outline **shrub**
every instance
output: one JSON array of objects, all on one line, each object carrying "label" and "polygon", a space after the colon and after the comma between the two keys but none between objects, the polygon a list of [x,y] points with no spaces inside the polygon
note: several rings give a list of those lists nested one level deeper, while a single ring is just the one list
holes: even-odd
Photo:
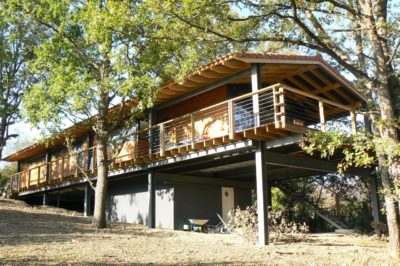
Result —
[{"label": "shrub", "polygon": [[[257,241],[258,228],[257,209],[256,203],[251,206],[249,206],[244,209],[237,208],[229,212],[229,219],[226,224],[227,230],[231,233],[236,234],[251,242],[256,243]],[[269,217],[270,242],[287,241],[298,241],[304,238],[306,233],[308,233],[308,227],[305,223],[301,224],[289,221],[285,217],[284,212],[280,211],[273,211],[271,209],[268,213]]]}]

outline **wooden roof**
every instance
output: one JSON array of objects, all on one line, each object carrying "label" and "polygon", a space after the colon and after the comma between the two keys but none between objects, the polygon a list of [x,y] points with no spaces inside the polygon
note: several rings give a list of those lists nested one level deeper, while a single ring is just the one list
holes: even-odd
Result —
[{"label": "wooden roof", "polygon": [[[156,105],[167,101],[190,92],[239,72],[250,68],[253,63],[259,63],[263,64],[262,71],[262,82],[267,84],[280,82],[304,90],[322,97],[356,107],[365,100],[364,96],[356,90],[352,84],[330,65],[319,55],[314,56],[304,55],[287,55],[271,53],[234,52],[216,59],[211,63],[201,66],[192,74],[187,76],[182,83],[176,81],[172,81],[162,84],[156,96]],[[60,145],[64,142],[64,138],[60,137],[50,144],[40,143],[36,143],[4,158],[5,161],[16,161],[25,159],[43,153],[47,150]],[[89,132],[90,128],[79,125],[75,125],[67,129],[77,136],[81,136]],[[250,83],[250,76],[247,76],[230,82],[241,84],[246,83]]]},{"label": "wooden roof", "polygon": [[[351,83],[330,65],[319,55],[314,56],[304,55],[289,55],[270,53],[259,53],[237,52],[228,54],[215,60],[209,64],[199,67],[197,71],[192,74],[187,76],[181,84],[176,81],[172,81],[162,85],[156,97],[156,105],[164,102],[234,74],[250,68],[252,63],[263,63],[262,78],[264,83],[283,82],[291,83],[292,86],[308,90],[312,93],[315,89],[319,95],[334,100],[335,97],[330,94],[341,94],[336,99],[345,104],[357,105],[360,102],[365,101],[365,97],[355,89],[352,83]],[[250,76],[239,79],[231,83],[250,83]]]}]

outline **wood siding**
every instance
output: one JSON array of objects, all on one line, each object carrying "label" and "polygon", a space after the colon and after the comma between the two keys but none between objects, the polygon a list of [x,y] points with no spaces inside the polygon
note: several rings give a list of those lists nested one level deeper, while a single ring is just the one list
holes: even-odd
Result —
[{"label": "wood siding", "polygon": [[190,113],[215,104],[223,101],[227,99],[227,86],[223,85],[210,91],[203,93],[181,102],[165,108],[157,111],[156,114],[156,123],[159,123]]}]

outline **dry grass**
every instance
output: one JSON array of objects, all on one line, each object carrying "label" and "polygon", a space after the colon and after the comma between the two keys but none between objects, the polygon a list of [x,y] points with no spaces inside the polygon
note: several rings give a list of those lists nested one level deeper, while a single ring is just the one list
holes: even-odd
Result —
[{"label": "dry grass", "polygon": [[259,248],[244,242],[232,235],[207,234],[156,229],[150,230],[142,226],[135,225],[113,224],[106,230],[95,230],[90,224],[90,219],[83,218],[79,214],[53,208],[33,208],[16,201],[0,200],[0,265],[133,265],[137,264],[166,265],[176,264],[183,265],[282,265],[397,265],[387,259],[386,250],[387,242],[375,238],[359,236],[319,235],[310,235],[304,241],[296,243],[276,243],[265,248]]}]

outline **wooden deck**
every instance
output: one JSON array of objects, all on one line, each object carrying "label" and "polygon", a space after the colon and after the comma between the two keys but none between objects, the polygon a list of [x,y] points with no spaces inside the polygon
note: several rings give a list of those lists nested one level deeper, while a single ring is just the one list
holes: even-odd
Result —
[{"label": "wooden deck", "polygon": [[[277,139],[300,133],[305,133],[308,129],[319,130],[326,130],[329,122],[339,118],[350,116],[353,132],[356,132],[356,117],[354,108],[279,83],[254,92],[249,93],[173,119],[133,133],[110,165],[110,170],[128,168],[149,163],[155,161],[213,147],[246,139],[265,140]],[[20,192],[60,183],[74,179],[79,179],[83,177],[84,173],[89,176],[96,176],[96,151],[95,146],[81,152],[62,157],[18,173],[11,177],[11,190],[13,194]]]}]

